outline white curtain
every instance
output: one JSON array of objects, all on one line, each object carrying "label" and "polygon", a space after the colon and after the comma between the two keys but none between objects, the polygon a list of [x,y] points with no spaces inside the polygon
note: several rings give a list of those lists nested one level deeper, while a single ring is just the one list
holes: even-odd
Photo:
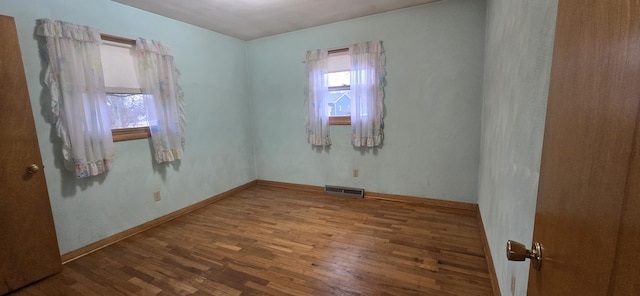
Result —
[{"label": "white curtain", "polygon": [[305,114],[305,125],[309,143],[318,146],[320,145],[325,146],[331,144],[329,128],[329,110],[327,101],[328,91],[327,62],[328,52],[325,48],[320,50],[308,51],[305,58],[305,86],[304,90]]},{"label": "white curtain", "polygon": [[385,80],[386,73],[385,68],[385,55],[381,41],[360,43],[350,46],[351,62],[351,81],[350,85],[351,109],[352,145],[355,147],[375,147],[381,145],[383,138],[383,104]]},{"label": "white curtain", "polygon": [[157,163],[169,162],[183,158],[185,140],[184,136],[185,130],[184,103],[182,91],[177,82],[179,74],[174,63],[171,47],[160,42],[139,38],[136,43],[136,47],[139,62],[138,71],[140,85],[147,106],[153,146]]},{"label": "white curtain", "polygon": [[44,77],[44,82],[50,90],[51,102],[51,108],[57,134],[62,140],[62,149],[65,165],[69,170],[73,171],[78,178],[97,175],[108,171],[111,167],[113,156],[113,144],[109,111],[106,102],[106,96],[100,54],[100,47],[101,39],[99,31],[93,28],[50,19],[40,19],[37,27],[36,34],[45,38],[46,46],[45,58],[48,63]]}]

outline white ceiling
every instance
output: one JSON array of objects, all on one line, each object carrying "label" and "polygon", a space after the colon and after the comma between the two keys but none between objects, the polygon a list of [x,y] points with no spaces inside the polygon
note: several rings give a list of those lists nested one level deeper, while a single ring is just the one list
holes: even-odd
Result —
[{"label": "white ceiling", "polygon": [[243,40],[249,40],[312,27],[335,22],[433,2],[442,0],[111,0],[124,4],[188,23]]}]

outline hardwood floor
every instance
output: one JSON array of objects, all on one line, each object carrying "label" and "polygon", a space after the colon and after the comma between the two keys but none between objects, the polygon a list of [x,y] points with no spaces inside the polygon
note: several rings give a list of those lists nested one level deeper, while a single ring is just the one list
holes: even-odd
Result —
[{"label": "hardwood floor", "polygon": [[357,199],[316,194],[263,186],[255,186],[225,199],[66,264],[62,273],[19,291],[12,295],[493,295],[475,211],[379,200]]}]

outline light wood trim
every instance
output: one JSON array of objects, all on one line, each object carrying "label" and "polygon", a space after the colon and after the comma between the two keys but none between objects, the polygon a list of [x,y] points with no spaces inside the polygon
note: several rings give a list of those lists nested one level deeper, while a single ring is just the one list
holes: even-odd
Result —
[{"label": "light wood trim", "polygon": [[370,192],[365,190],[365,199],[373,199],[386,200],[398,202],[420,204],[434,206],[451,208],[463,210],[474,211],[477,209],[477,204],[468,203],[464,202],[443,200],[425,197],[421,197],[401,195],[390,194],[384,193]]},{"label": "light wood trim", "polygon": [[[114,142],[139,139],[150,138],[151,136],[149,127],[140,127],[136,128],[130,128],[116,129],[112,129],[112,136]],[[100,35],[102,40],[120,43],[127,44],[132,46],[136,46],[136,40],[128,38],[107,34],[101,33]]]},{"label": "light wood trim", "polygon": [[[351,125],[351,116],[330,116],[329,119],[329,125]],[[331,91],[350,90],[350,86],[339,86],[335,87],[329,87],[330,92]]]},{"label": "light wood trim", "polygon": [[329,124],[332,125],[351,125],[351,117],[349,116],[330,116],[329,119]]},{"label": "light wood trim", "polygon": [[63,264],[66,264],[72,261],[99,250],[137,234],[155,227],[201,208],[221,200],[256,185],[257,182],[255,180],[221,193],[207,199],[173,212],[150,221],[113,235],[101,240],[62,255]]},{"label": "light wood trim", "polygon": [[336,295],[347,294],[370,295],[492,295],[492,289],[480,240],[476,216],[474,212],[401,203],[381,202],[302,192],[282,188],[254,186],[221,201],[66,264],[60,278],[48,279],[19,292],[20,296],[39,295],[99,295],[140,294],[149,295],[172,294],[226,295],[253,294],[276,295]]},{"label": "light wood trim", "polygon": [[319,186],[299,184],[290,183],[274,181],[262,180],[256,180],[256,186],[264,186],[280,188],[295,190],[299,191],[312,193],[319,194],[324,194],[324,186]]},{"label": "light wood trim", "polygon": [[[399,195],[383,193],[371,192],[365,190],[364,199],[373,199],[393,201],[397,202],[421,204],[435,206],[459,209],[473,211],[477,211],[477,204],[463,202],[442,200],[431,198]],[[324,193],[324,187],[322,186],[307,185],[265,180],[257,180],[256,186],[265,186],[289,189],[313,193]]]},{"label": "light wood trim", "polygon": [[[330,116],[329,119],[329,125],[351,125],[351,117],[349,116]],[[329,55],[347,52],[349,52],[349,48],[345,47],[346,48],[340,48],[327,51]],[[345,90],[349,90],[351,86],[338,86],[336,87],[329,87],[329,90],[332,91]]]},{"label": "light wood trim", "polygon": [[[318,186],[263,180],[255,180],[219,194],[207,199],[181,209],[147,222],[103,239],[73,251],[66,253],[61,256],[64,265],[65,264],[137,234],[194,211],[252,187],[259,186],[281,188],[317,194],[321,194],[325,191],[323,186]],[[398,202],[423,204],[457,209],[477,211],[477,205],[469,203],[439,200],[428,198],[388,194],[365,191],[365,199],[373,199],[386,200]]]},{"label": "light wood trim", "polygon": [[347,47],[343,48],[340,48],[336,49],[328,50],[328,53],[329,55],[334,54],[346,52],[350,51],[349,50],[349,48]]},{"label": "light wood trim", "polygon": [[328,87],[328,90],[331,91],[339,91],[350,90],[350,85],[344,85],[340,86],[332,86]]},{"label": "light wood trim", "polygon": [[493,295],[497,296],[501,296],[501,292],[497,278],[495,268],[493,261],[491,252],[485,230],[481,214],[476,204],[477,218],[479,231],[483,247],[489,275],[493,292]]},{"label": "light wood trim", "polygon": [[134,46],[136,45],[136,40],[134,39],[127,38],[113,35],[101,33],[101,39],[107,41],[115,42],[119,43],[128,44]]},{"label": "light wood trim", "polygon": [[151,137],[150,131],[149,127],[139,127],[135,128],[112,129],[112,133],[113,141],[116,142],[129,140],[149,138]]}]

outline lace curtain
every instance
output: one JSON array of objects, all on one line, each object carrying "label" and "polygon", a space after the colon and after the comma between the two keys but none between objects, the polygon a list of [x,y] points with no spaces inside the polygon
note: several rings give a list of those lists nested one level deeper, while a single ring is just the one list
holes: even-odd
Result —
[{"label": "lace curtain", "polygon": [[44,78],[44,82],[50,91],[51,101],[51,109],[57,134],[62,140],[62,150],[65,166],[79,178],[97,175],[108,171],[111,167],[113,156],[113,145],[109,112],[106,102],[106,96],[100,54],[100,47],[101,40],[99,31],[93,28],[50,19],[40,19],[37,26],[36,35],[44,37],[46,45],[45,59],[47,63]]},{"label": "lace curtain", "polygon": [[327,59],[328,55],[328,50],[320,50],[308,51],[305,58],[305,85],[304,92],[305,114],[305,125],[307,134],[308,142],[317,146],[325,146],[331,144],[329,128],[329,113],[327,100],[328,94]]},{"label": "lace curtain", "polygon": [[183,158],[185,139],[184,135],[186,123],[185,124],[183,93],[177,82],[179,74],[175,66],[171,48],[161,42],[139,38],[136,43],[139,64],[138,71],[140,85],[148,110],[151,135],[157,163],[169,162]]},{"label": "lace curtain", "polygon": [[[376,147],[381,145],[384,137],[383,132],[383,109],[384,87],[386,83],[385,56],[382,42],[377,41],[356,44],[349,46],[350,66],[350,85],[352,142],[353,147]],[[313,145],[331,145],[329,127],[329,109],[327,100],[329,96],[327,67],[328,51],[323,49],[322,50],[308,51],[305,60],[305,122],[308,140]]]},{"label": "lace curtain", "polygon": [[385,80],[386,73],[385,68],[385,57],[384,50],[380,41],[355,44],[349,47],[351,58],[351,75],[350,79],[351,111],[352,145],[355,147],[375,147],[381,145],[383,138],[383,104]]}]

